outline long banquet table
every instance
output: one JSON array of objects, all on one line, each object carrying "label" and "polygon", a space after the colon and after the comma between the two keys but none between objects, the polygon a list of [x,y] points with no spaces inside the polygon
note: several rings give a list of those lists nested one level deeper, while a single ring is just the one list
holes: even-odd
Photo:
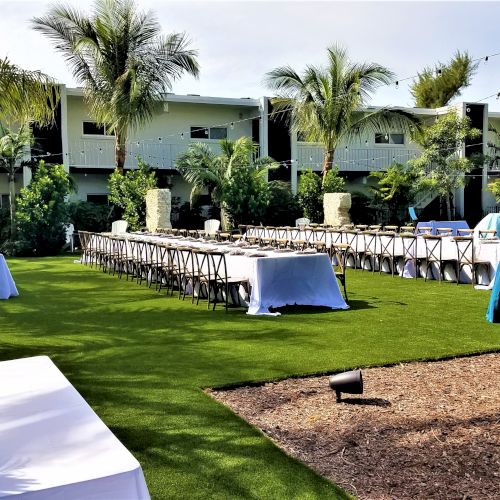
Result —
[{"label": "long banquet table", "polygon": [[[159,243],[167,243],[171,245],[222,251],[226,254],[227,271],[228,275],[248,280],[251,287],[251,293],[247,315],[280,315],[276,312],[272,313],[268,309],[291,305],[308,305],[329,307],[333,309],[349,309],[342,295],[328,255],[324,254],[301,254],[293,252],[283,253],[258,249],[248,249],[244,247],[216,242],[209,242],[187,238],[171,237],[167,235],[151,235],[130,233],[124,237]],[[266,256],[252,257],[253,253],[261,253]]]},{"label": "long banquet table", "polygon": [[0,253],[0,299],[7,299],[19,295],[16,286],[6,262],[4,256]]},{"label": "long banquet table", "polygon": [[[474,237],[474,249],[475,259],[489,262],[489,271],[481,268],[478,277],[479,285],[489,288],[492,286],[497,265],[500,260],[500,240],[495,238],[482,238]],[[405,278],[414,278],[416,274],[424,276],[426,264],[425,260],[426,254],[425,241],[422,235],[417,235],[417,245],[415,257],[420,260],[420,267],[416,270],[413,261],[408,261],[403,267],[403,242],[400,236],[396,234],[394,242],[394,255],[396,262],[398,274]],[[362,232],[355,234],[332,230],[324,233],[321,237],[328,249],[335,243],[347,243],[361,255],[367,248],[367,240]],[[452,236],[442,236],[442,260],[456,259],[458,255],[456,245]],[[314,237],[322,232],[315,233],[310,229],[305,228],[288,233],[287,238],[308,241],[313,241]],[[255,227],[246,233],[245,237],[271,238],[276,236],[276,231],[267,229],[263,227]],[[469,266],[464,266],[459,277],[461,283],[471,283],[471,270]],[[387,244],[388,236],[377,236],[373,241],[372,250],[380,249],[381,242]],[[447,280],[455,280],[455,270],[453,266],[446,266],[443,278]],[[428,279],[434,279],[437,275],[437,270],[433,268],[428,274]],[[347,266],[354,267],[353,256],[347,262]],[[366,260],[365,268],[371,268]],[[375,262],[376,269],[378,269],[379,262]],[[388,267],[381,270],[389,271]],[[355,264],[360,265],[359,259]]]},{"label": "long banquet table", "polygon": [[0,362],[0,498],[39,500],[69,499],[74,500],[146,500],[150,498],[140,464],[111,432],[48,357],[40,356]]}]

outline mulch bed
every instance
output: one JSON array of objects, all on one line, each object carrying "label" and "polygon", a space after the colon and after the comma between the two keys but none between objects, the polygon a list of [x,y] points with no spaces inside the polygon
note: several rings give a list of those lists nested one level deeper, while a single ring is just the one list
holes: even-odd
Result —
[{"label": "mulch bed", "polygon": [[403,364],[392,367],[363,369],[364,394],[360,396],[346,395],[343,403],[336,403],[335,394],[328,386],[328,376],[301,378],[230,390],[213,390],[208,392],[252,424],[258,427],[287,452],[358,497],[370,499],[429,498],[483,499],[500,497],[500,353],[435,362]]}]

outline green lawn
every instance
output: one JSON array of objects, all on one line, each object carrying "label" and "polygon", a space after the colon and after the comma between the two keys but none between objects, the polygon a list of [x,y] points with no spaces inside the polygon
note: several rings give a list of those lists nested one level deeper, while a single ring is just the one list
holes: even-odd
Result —
[{"label": "green lawn", "polygon": [[347,274],[352,310],[334,312],[315,309],[286,309],[281,317],[247,317],[242,310],[207,312],[206,306],[159,295],[153,290],[74,263],[74,256],[58,258],[12,259],[9,264],[21,297],[0,302],[0,360],[45,354],[50,356],[104,421],[142,464],[152,498],[341,498],[345,495],[336,487],[286,455],[260,433],[204,394],[202,388],[399,362],[500,350],[500,327],[486,322],[485,317],[489,293],[474,290],[470,285],[416,281],[358,271]]}]

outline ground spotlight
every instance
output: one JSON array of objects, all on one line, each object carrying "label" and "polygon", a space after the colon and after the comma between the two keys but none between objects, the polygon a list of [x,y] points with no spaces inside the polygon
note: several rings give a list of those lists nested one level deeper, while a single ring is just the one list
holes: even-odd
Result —
[{"label": "ground spotlight", "polygon": [[341,393],[358,394],[363,394],[363,382],[361,370],[354,370],[334,375],[329,378],[329,384],[331,389],[336,391],[337,402],[341,402]]}]

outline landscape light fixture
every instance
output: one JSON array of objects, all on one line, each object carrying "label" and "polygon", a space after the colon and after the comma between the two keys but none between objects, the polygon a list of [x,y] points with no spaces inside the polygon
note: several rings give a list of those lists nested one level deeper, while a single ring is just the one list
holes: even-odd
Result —
[{"label": "landscape light fixture", "polygon": [[353,370],[331,376],[329,379],[329,387],[336,392],[336,398],[337,402],[341,402],[341,393],[356,394],[363,394],[363,382],[361,370]]}]

